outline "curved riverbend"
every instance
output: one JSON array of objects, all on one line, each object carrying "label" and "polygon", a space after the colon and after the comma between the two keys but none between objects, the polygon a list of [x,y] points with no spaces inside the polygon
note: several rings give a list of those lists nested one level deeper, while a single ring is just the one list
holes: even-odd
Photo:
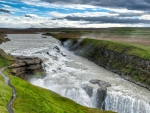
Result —
[{"label": "curved riverbend", "polygon": [[[148,90],[128,81],[125,80],[117,74],[111,72],[103,68],[84,58],[75,55],[59,45],[60,43],[59,41],[49,36],[46,38],[40,38],[43,37],[39,34],[20,34],[22,35],[16,34],[11,34],[7,36],[12,40],[1,45],[0,46],[6,53],[14,55],[31,56],[37,56],[43,60],[43,67],[45,71],[47,76],[43,79],[39,79],[31,80],[31,83],[51,90],[75,101],[85,106],[93,107],[97,107],[98,101],[97,94],[97,90],[98,86],[88,83],[92,79],[99,79],[110,83],[112,87],[108,87],[107,91],[107,95],[105,101],[105,110],[111,110],[115,111],[119,113],[150,113],[150,93]],[[92,95],[90,97],[83,88],[84,85],[88,85],[93,87]]]},{"label": "curved riverbend", "polygon": [[12,104],[16,98],[16,91],[14,87],[10,84],[10,80],[9,77],[6,76],[3,72],[3,70],[7,68],[8,67],[4,67],[0,69],[0,73],[4,78],[7,85],[11,87],[12,91],[12,98],[11,99],[6,106],[9,113],[14,113],[13,109],[12,108]]}]

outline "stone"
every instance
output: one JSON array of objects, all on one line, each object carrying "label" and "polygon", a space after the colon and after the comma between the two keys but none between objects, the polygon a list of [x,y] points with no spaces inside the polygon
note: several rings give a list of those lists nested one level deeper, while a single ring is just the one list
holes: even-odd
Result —
[{"label": "stone", "polygon": [[90,97],[92,96],[93,92],[93,87],[90,86],[86,84],[87,85],[85,85],[82,87]]},{"label": "stone", "polygon": [[101,87],[110,87],[112,85],[108,82],[106,82],[101,80],[95,79],[91,79],[93,80],[88,81],[93,84],[97,84]]},{"label": "stone", "polygon": [[100,108],[101,110],[105,110],[105,100],[107,93],[107,88],[105,87],[100,87],[102,88],[98,88],[97,91],[97,108]]}]

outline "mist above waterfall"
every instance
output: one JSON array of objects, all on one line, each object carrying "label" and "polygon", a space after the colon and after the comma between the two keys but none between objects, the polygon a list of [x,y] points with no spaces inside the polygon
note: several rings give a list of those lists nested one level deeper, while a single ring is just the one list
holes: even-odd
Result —
[{"label": "mist above waterfall", "polygon": [[[35,34],[25,35],[27,34],[15,35],[16,34],[7,36],[12,40],[1,45],[0,46],[6,52],[13,55],[32,56],[37,56],[43,60],[43,67],[45,71],[47,76],[42,79],[32,79],[31,82],[33,84],[44,88],[49,89],[73,100],[82,105],[92,107],[97,107],[99,103],[98,104],[98,100],[97,89],[100,87],[96,84],[91,84],[89,81],[92,79],[99,79],[110,83],[112,87],[108,87],[107,94],[105,101],[105,110],[111,110],[116,111],[120,113],[150,113],[150,97],[150,93],[148,90],[138,86],[130,82],[124,80],[118,75],[109,71],[105,70],[104,68],[100,67],[84,58],[77,56],[72,52],[67,51],[66,49],[61,46],[59,41],[51,37],[48,37],[43,39],[40,34]],[[87,85],[93,88],[89,95],[84,87]],[[83,40],[79,40],[79,42]]]}]

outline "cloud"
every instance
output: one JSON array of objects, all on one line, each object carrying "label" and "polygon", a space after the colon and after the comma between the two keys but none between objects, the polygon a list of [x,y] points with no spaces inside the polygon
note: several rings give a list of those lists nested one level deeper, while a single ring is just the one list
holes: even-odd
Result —
[{"label": "cloud", "polygon": [[117,16],[121,17],[133,17],[145,15],[142,13],[119,13],[120,14]]},{"label": "cloud", "polygon": [[148,0],[93,0],[95,1],[89,0],[40,0],[42,1],[50,3],[63,4],[79,4],[90,5],[103,7],[118,8],[125,8],[131,10],[150,10],[150,1]]},{"label": "cloud", "polygon": [[91,23],[112,23],[127,24],[134,24],[145,23],[149,23],[150,21],[150,20],[147,20],[135,18],[134,19],[130,18],[123,18],[111,17],[107,16],[93,17],[78,17],[69,16],[65,17],[65,19],[73,21],[87,21]]},{"label": "cloud", "polygon": [[0,9],[0,12],[9,13],[10,13],[10,11],[5,9]]},{"label": "cloud", "polygon": [[[120,23],[102,23],[99,21],[97,22],[93,21],[89,21],[89,19],[88,19],[85,21],[78,21],[63,19],[57,19],[53,20],[52,18],[40,17],[29,18],[22,16],[5,15],[1,15],[0,21],[0,25],[1,27],[10,28],[29,28],[33,27],[40,28],[48,28],[65,27],[82,28],[99,28],[116,27],[131,27],[131,26],[133,27],[133,24],[132,24],[126,23],[128,24]],[[137,27],[150,26],[150,24],[145,23],[141,24],[138,23],[134,25],[134,27]],[[86,16],[85,18],[87,18]]]},{"label": "cloud", "polygon": [[37,18],[39,17],[35,14],[26,14],[23,16],[33,18]]}]

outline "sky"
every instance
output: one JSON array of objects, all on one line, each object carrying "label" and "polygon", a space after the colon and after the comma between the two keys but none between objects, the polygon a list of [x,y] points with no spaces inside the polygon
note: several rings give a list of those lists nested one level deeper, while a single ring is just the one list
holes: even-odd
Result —
[{"label": "sky", "polygon": [[82,28],[97,28],[118,27],[150,27],[150,0],[0,0],[0,28],[57,28],[61,27]]}]

